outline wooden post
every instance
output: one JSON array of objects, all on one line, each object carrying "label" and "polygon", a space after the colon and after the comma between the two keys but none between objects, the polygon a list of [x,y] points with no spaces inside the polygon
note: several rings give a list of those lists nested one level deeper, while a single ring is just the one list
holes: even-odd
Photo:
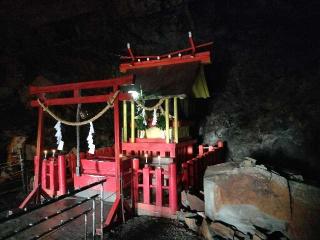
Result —
[{"label": "wooden post", "polygon": [[178,143],[178,98],[176,97],[174,97],[174,142],[177,143]]},{"label": "wooden post", "polygon": [[[35,164],[34,183],[34,189],[36,189],[41,183],[42,162],[42,158],[43,140],[43,120],[44,116],[42,107],[40,106],[39,105],[38,112],[38,119],[37,144],[35,162],[36,160]],[[36,203],[40,203],[40,193],[41,187],[37,193],[36,192],[35,201]]]},{"label": "wooden post", "polygon": [[[116,184],[116,192],[117,190],[116,197],[119,198],[120,198],[120,180],[121,162],[120,157],[121,149],[120,132],[119,105],[119,97],[117,97],[114,101],[114,142],[115,160],[116,166],[115,170]],[[118,90],[118,86],[116,84],[113,88],[114,93],[115,92]]]},{"label": "wooden post", "polygon": [[176,164],[174,163],[170,163],[168,167],[169,167],[169,205],[172,214],[175,214],[178,208],[177,203],[178,205],[177,190],[177,175]]},{"label": "wooden post", "polygon": [[125,99],[123,102],[123,142],[127,142],[127,103]]},{"label": "wooden post", "polygon": [[132,99],[131,104],[131,143],[134,143],[135,141],[135,109],[134,102]]},{"label": "wooden post", "polygon": [[169,138],[170,140],[169,135],[169,100],[167,97],[165,100],[165,115],[166,131],[166,143],[169,143]]},{"label": "wooden post", "polygon": [[143,200],[144,204],[150,204],[150,169],[147,163],[143,169]]},{"label": "wooden post", "polygon": [[163,196],[162,191],[163,193],[162,188],[163,182],[162,169],[163,168],[159,167],[155,169],[156,181],[156,206],[161,207],[162,207],[162,200]]},{"label": "wooden post", "polygon": [[133,187],[133,191],[132,195],[133,201],[133,205],[132,203],[133,208],[135,208],[138,202],[139,198],[138,179],[139,163],[139,159],[135,158],[132,160],[132,164],[133,174],[132,172],[133,180],[133,184],[132,182]]}]

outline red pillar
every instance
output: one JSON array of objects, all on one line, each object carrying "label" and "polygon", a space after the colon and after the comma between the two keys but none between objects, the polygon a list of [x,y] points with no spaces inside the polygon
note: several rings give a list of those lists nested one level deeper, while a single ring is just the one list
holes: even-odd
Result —
[{"label": "red pillar", "polygon": [[199,156],[203,155],[204,151],[204,146],[203,145],[199,145],[198,149],[199,155]]},{"label": "red pillar", "polygon": [[143,169],[143,202],[146,204],[150,204],[150,169],[148,165],[144,165],[146,166]]},{"label": "red pillar", "polygon": [[169,163],[169,204],[172,214],[175,214],[177,210],[178,206],[177,189],[177,176],[176,165],[175,163],[171,163],[170,165]]},{"label": "red pillar", "polygon": [[59,191],[59,195],[63,195],[66,194],[67,190],[66,175],[66,165],[65,156],[63,155],[59,155],[58,158],[58,173]]},{"label": "red pillar", "polygon": [[42,171],[41,182],[42,188],[46,189],[47,187],[47,162],[48,162],[45,158],[42,163],[42,168],[41,173]]},{"label": "red pillar", "polygon": [[[119,108],[119,97],[116,97],[114,101],[114,132],[115,146],[114,144],[115,157],[116,169],[115,167],[116,173],[115,172],[116,180],[116,192],[117,190],[116,197],[119,198],[120,198],[120,178],[121,164],[120,155],[121,151],[120,134],[120,127]],[[118,90],[118,86],[116,84],[113,88],[114,93],[115,92]]]},{"label": "red pillar", "polygon": [[[37,138],[36,153],[36,157],[34,158],[35,168],[34,184],[34,188],[38,187],[38,186],[41,182],[41,168],[42,170],[41,163],[41,157],[43,145],[43,141],[42,137],[43,133],[43,111],[42,107],[39,107],[38,110],[38,121]],[[38,199],[36,200],[41,200],[39,199]]]},{"label": "red pillar", "polygon": [[159,167],[158,168],[157,167],[155,171],[156,179],[156,206],[157,206],[161,207],[162,205],[163,193],[162,189],[163,181],[162,169],[163,168]]},{"label": "red pillar", "polygon": [[133,180],[133,197],[132,195],[133,201],[133,206],[135,206],[137,204],[138,200],[138,177],[139,163],[139,159],[135,158],[132,160],[133,176],[132,174]]},{"label": "red pillar", "polygon": [[56,189],[55,182],[56,184],[56,175],[54,163],[54,158],[51,158],[53,159],[49,161],[49,172],[50,184],[50,188],[49,193],[51,197],[55,195]]}]

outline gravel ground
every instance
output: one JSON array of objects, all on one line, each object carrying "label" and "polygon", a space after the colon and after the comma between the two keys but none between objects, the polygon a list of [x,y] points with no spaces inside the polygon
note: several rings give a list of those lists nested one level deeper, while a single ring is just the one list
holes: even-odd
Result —
[{"label": "gravel ground", "polygon": [[128,222],[117,227],[112,230],[106,234],[106,239],[116,240],[117,239],[131,240],[135,239],[144,240],[172,240],[176,239],[183,240],[187,239],[194,240],[202,240],[202,238],[195,233],[185,227],[183,223],[178,222],[177,220],[173,220],[161,218],[157,218],[144,216],[140,216],[129,220]]}]

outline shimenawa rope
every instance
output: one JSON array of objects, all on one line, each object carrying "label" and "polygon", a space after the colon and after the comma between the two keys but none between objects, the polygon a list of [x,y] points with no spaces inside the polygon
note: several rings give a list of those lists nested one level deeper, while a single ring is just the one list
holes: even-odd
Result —
[{"label": "shimenawa rope", "polygon": [[88,124],[98,119],[99,118],[107,111],[113,106],[114,101],[118,95],[120,91],[116,91],[110,101],[107,102],[107,106],[104,107],[100,112],[90,119],[80,122],[72,122],[65,120],[62,119],[56,115],[47,107],[38,99],[37,100],[39,104],[43,109],[45,111],[57,121],[62,123],[66,125],[73,126],[80,126]]}]

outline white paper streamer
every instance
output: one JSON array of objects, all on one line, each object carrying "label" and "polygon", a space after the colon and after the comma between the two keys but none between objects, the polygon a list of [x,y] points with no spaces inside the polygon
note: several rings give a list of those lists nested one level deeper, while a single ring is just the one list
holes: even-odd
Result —
[{"label": "white paper streamer", "polygon": [[152,126],[155,126],[157,123],[157,111],[155,108],[153,112]]},{"label": "white paper streamer", "polygon": [[93,143],[93,138],[94,128],[92,122],[90,122],[90,127],[87,139],[88,145],[89,150],[87,151],[91,154],[94,154],[95,152],[95,145]]},{"label": "white paper streamer", "polygon": [[55,136],[57,139],[57,145],[58,145],[57,149],[61,151],[62,149],[63,151],[64,142],[62,140],[61,124],[61,123],[59,120],[54,127],[56,129],[56,133]]},{"label": "white paper streamer", "polygon": [[146,118],[145,109],[142,110],[143,123],[146,127],[147,126],[147,122],[145,118]]}]

